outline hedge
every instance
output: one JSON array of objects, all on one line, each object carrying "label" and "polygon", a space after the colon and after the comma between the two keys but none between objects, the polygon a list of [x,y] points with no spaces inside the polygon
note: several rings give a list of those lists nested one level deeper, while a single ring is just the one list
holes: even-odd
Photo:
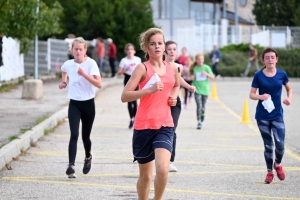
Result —
[{"label": "hedge", "polygon": [[[249,44],[240,44],[236,45],[229,45],[219,49],[221,50],[222,56],[218,65],[218,70],[221,76],[240,76],[240,74],[244,72],[247,65],[248,59]],[[277,68],[285,70],[289,77],[300,77],[300,49],[291,49],[293,50],[285,49],[275,49],[278,54],[279,60],[277,64]],[[255,46],[258,50],[259,58],[261,58],[261,54],[264,48],[256,45]],[[248,76],[253,76],[256,70],[254,65],[250,70]],[[205,63],[211,66],[210,61],[207,54],[205,57]],[[260,69],[263,67],[263,63],[260,61],[259,62]]]}]

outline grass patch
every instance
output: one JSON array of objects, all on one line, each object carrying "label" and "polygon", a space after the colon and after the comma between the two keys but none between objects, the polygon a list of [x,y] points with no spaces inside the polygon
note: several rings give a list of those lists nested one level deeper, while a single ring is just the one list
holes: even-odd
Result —
[{"label": "grass patch", "polygon": [[0,87],[0,93],[8,92],[9,91],[16,88],[17,86],[18,85],[4,83],[4,85],[3,83]]},{"label": "grass patch", "polygon": [[37,145],[35,141],[34,143],[31,139],[30,143],[30,147],[36,147]]},{"label": "grass patch", "polygon": [[55,128],[50,128],[52,129],[45,129],[44,131],[44,135],[48,135],[50,132],[54,132]]},{"label": "grass patch", "polygon": [[25,133],[26,132],[29,130],[31,130],[31,128],[22,128],[20,129],[21,133]]},{"label": "grass patch", "polygon": [[44,116],[40,118],[36,121],[36,125],[40,124],[42,122],[48,118],[50,116]]},{"label": "grass patch", "polygon": [[44,135],[49,135],[47,134],[51,131],[49,129],[45,129],[44,131]]},{"label": "grass patch", "polygon": [[0,144],[0,149],[7,144],[9,143],[5,143],[1,145]]},{"label": "grass patch", "polygon": [[11,136],[9,139],[10,142],[16,139],[18,139],[18,137],[16,136]]},{"label": "grass patch", "polygon": [[21,153],[20,155],[23,156],[27,155],[26,154],[26,152],[23,147],[20,149]]}]

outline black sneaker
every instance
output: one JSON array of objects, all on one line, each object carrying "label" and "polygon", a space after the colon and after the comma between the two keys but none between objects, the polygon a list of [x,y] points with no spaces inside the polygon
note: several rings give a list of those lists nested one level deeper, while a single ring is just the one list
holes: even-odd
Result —
[{"label": "black sneaker", "polygon": [[134,122],[135,121],[131,120],[129,125],[129,129],[132,129]]},{"label": "black sneaker", "polygon": [[84,162],[83,170],[83,174],[88,174],[91,169],[92,155],[91,153],[90,156],[91,154],[90,159],[85,159]]},{"label": "black sneaker", "polygon": [[68,176],[68,178],[76,178],[75,172],[75,168],[74,165],[70,165],[72,164],[68,165],[68,169],[67,167],[66,173]]}]

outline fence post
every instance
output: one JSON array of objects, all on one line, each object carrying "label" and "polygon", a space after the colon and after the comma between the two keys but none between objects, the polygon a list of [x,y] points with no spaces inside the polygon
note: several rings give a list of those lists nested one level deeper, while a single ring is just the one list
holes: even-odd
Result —
[{"label": "fence post", "polygon": [[48,38],[47,43],[47,68],[49,72],[51,69],[51,38]]}]

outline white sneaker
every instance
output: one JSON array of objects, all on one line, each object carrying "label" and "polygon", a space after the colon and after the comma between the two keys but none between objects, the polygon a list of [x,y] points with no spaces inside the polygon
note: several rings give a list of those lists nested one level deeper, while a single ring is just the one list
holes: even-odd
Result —
[{"label": "white sneaker", "polygon": [[171,163],[170,161],[169,168],[169,172],[177,172],[177,168],[172,161]]}]

